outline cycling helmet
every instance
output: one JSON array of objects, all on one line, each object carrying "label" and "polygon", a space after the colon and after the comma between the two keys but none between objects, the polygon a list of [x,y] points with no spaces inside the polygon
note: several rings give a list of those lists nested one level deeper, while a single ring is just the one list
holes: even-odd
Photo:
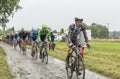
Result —
[{"label": "cycling helmet", "polygon": [[47,29],[47,25],[45,24],[43,24],[42,27],[42,29]]},{"label": "cycling helmet", "polygon": [[35,27],[31,30],[33,30],[33,32],[37,33],[38,32],[38,28],[36,27]]},{"label": "cycling helmet", "polygon": [[75,21],[81,21],[82,22],[84,20],[77,17],[75,17]]},{"label": "cycling helmet", "polygon": [[18,34],[17,30],[15,33],[16,34]]}]

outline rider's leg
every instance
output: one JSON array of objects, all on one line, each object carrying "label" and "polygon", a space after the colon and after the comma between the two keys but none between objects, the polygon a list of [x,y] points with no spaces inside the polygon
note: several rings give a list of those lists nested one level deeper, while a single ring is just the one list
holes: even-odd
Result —
[{"label": "rider's leg", "polygon": [[40,44],[39,50],[40,48],[40,58],[42,58],[42,41]]},{"label": "rider's leg", "polygon": [[33,51],[34,41],[32,41],[32,47],[31,52],[31,56],[33,56]]},{"label": "rider's leg", "polygon": [[49,47],[49,42],[46,42],[47,47],[47,51]]},{"label": "rider's leg", "polygon": [[32,41],[32,50],[30,51],[33,51],[34,41]]},{"label": "rider's leg", "polygon": [[66,59],[66,60],[69,65],[69,58],[72,52],[72,48],[69,47],[68,53]]},{"label": "rider's leg", "polygon": [[22,38],[21,43],[21,48],[25,47],[24,46],[24,40]]}]

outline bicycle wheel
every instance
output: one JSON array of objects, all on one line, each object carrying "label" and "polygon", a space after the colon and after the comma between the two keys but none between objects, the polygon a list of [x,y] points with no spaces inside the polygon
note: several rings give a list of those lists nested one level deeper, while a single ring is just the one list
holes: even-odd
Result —
[{"label": "bicycle wheel", "polygon": [[16,50],[17,43],[16,45],[15,41],[13,45],[15,50]]},{"label": "bicycle wheel", "polygon": [[73,64],[72,55],[69,59],[68,64],[66,60],[66,67],[67,75],[68,79],[72,79],[73,74],[74,70],[73,72],[74,67],[73,69]]},{"label": "bicycle wheel", "polygon": [[24,55],[26,55],[26,51],[27,53],[26,48],[26,47],[25,45],[22,49]]},{"label": "bicycle wheel", "polygon": [[85,79],[85,71],[84,60],[82,56],[77,56],[76,63],[76,75],[77,79]]},{"label": "bicycle wheel", "polygon": [[38,54],[36,49],[34,52],[33,59],[36,60],[37,60]]},{"label": "bicycle wheel", "polygon": [[48,53],[46,47],[43,53],[43,58],[45,63],[48,64]]},{"label": "bicycle wheel", "polygon": [[44,49],[43,47],[41,54],[40,56],[39,54],[39,57],[43,63],[44,61]]}]

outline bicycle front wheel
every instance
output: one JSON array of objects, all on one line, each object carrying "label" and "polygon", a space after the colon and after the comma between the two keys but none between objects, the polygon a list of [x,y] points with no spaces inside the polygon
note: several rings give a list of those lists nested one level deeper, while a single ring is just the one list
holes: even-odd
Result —
[{"label": "bicycle front wheel", "polygon": [[44,60],[47,65],[48,63],[48,54],[47,49],[45,49],[44,54]]},{"label": "bicycle front wheel", "polygon": [[72,79],[73,74],[74,70],[74,64],[72,58],[72,56],[70,56],[69,60],[66,60],[66,65],[67,77],[68,79]]},{"label": "bicycle front wheel", "polygon": [[76,62],[76,75],[77,79],[85,79],[85,71],[84,60],[82,56],[78,56]]},{"label": "bicycle front wheel", "polygon": [[37,50],[34,50],[33,53],[33,59],[36,60],[37,60],[38,55]]},{"label": "bicycle front wheel", "polygon": [[48,64],[48,53],[46,48],[43,48],[42,53],[42,62],[43,62],[47,64]]}]

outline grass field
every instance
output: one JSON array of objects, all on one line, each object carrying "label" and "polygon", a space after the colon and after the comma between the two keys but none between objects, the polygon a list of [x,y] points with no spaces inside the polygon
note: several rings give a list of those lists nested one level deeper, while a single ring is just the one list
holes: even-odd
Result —
[{"label": "grass field", "polygon": [[[114,79],[120,79],[120,43],[116,42],[118,43],[114,42],[106,42],[104,41],[100,42],[96,41],[98,42],[90,42],[91,46],[91,48],[89,52],[85,51],[84,58],[85,56],[84,60],[85,58],[85,64],[86,68],[90,69],[91,70],[104,75],[110,77]],[[50,55],[59,59],[64,60],[65,60],[65,59],[67,52],[68,48],[65,42],[56,42],[56,48],[54,52],[53,51],[49,51],[49,55]]]},{"label": "grass field", "polygon": [[12,77],[9,71],[9,69],[7,63],[5,59],[5,54],[1,47],[0,48],[0,79],[12,79]]}]

